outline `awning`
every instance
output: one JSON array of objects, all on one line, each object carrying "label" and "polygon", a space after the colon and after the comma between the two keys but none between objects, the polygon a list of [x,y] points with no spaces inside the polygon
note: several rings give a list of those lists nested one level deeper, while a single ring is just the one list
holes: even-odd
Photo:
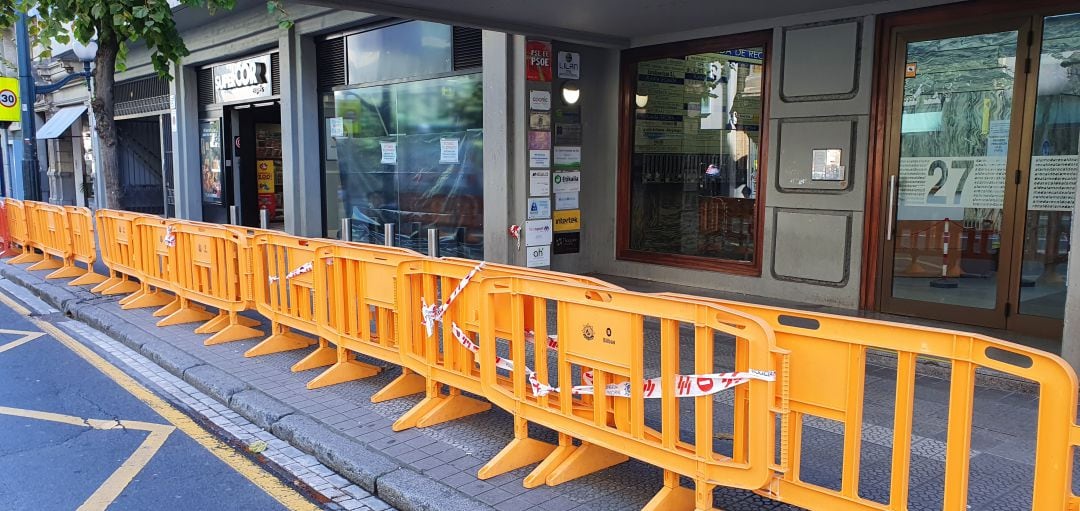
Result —
[{"label": "awning", "polygon": [[58,138],[64,135],[75,120],[79,118],[86,110],[86,106],[82,105],[63,108],[56,112],[37,132],[37,139],[42,140]]}]

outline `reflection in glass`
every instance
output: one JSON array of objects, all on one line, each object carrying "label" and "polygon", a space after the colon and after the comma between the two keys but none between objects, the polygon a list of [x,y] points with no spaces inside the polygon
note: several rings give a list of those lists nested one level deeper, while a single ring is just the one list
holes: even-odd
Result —
[{"label": "reflection in glass", "polygon": [[1012,110],[1017,31],[1009,31],[908,43],[907,48],[901,128],[892,293],[897,298],[991,309],[996,307],[1005,182],[1005,170]]},{"label": "reflection in glass", "polygon": [[1046,18],[1038,77],[1038,94],[1036,103],[1021,274],[1019,313],[1062,319],[1064,315],[1067,264],[1070,247],[1070,236],[1080,150],[1080,31],[1080,13]]},{"label": "reflection in glass", "polygon": [[[482,259],[483,169],[482,82],[480,74],[469,75],[336,91],[332,96],[333,118],[327,119],[327,133],[340,130],[331,147],[324,148],[328,155],[326,187],[328,225],[336,227],[343,216],[352,219],[352,240],[383,244],[383,224],[394,223],[398,237],[395,244],[426,252],[427,228],[438,228],[441,236],[440,254]],[[328,94],[323,102],[332,100]]]},{"label": "reflection in glass", "polygon": [[346,40],[348,83],[354,84],[420,77],[452,71],[452,26],[422,21],[411,21],[347,36]]},{"label": "reflection in glass", "polygon": [[637,63],[636,96],[647,98],[634,114],[634,147],[631,161],[630,186],[630,249],[663,254],[676,254],[752,262],[756,253],[755,234],[759,226],[755,217],[761,119],[764,52],[761,47],[646,61]]}]

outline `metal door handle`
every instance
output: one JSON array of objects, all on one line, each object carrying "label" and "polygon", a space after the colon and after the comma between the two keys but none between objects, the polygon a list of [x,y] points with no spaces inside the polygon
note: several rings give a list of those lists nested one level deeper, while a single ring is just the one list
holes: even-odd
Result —
[{"label": "metal door handle", "polygon": [[893,175],[889,177],[888,198],[887,225],[886,236],[886,240],[891,241],[893,236],[895,217],[896,184],[897,176]]}]

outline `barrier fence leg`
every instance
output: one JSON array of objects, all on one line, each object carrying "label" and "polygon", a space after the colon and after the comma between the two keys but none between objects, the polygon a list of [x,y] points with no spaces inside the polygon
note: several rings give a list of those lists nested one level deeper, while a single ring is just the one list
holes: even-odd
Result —
[{"label": "barrier fence leg", "polygon": [[306,388],[310,390],[336,384],[370,377],[378,374],[383,370],[379,367],[364,363],[355,359],[355,355],[348,349],[338,346],[336,354],[336,363],[312,380],[307,383]]},{"label": "barrier fence leg", "polygon": [[87,271],[74,265],[74,261],[65,261],[62,266],[62,267],[44,277],[48,279],[73,278],[81,276]]},{"label": "barrier fence leg", "polygon": [[[670,471],[664,471],[664,485],[656,495],[643,507],[643,511],[664,511],[676,509],[695,509],[695,492],[691,489],[680,486],[680,479],[678,474]],[[708,509],[712,508],[711,504],[703,509]]]},{"label": "barrier fence leg", "polygon": [[424,415],[416,423],[416,427],[428,427],[489,410],[492,406],[490,402],[483,401],[463,395],[460,389],[450,387],[448,396],[442,398]]},{"label": "barrier fence leg", "polygon": [[337,354],[335,349],[331,347],[329,342],[324,339],[320,339],[318,347],[311,353],[299,361],[291,367],[291,372],[301,372],[321,367],[333,365],[337,360]]},{"label": "barrier fence leg", "polygon": [[271,322],[271,329],[272,334],[255,346],[245,352],[244,356],[249,358],[264,355],[306,348],[318,342],[311,338],[292,333],[289,328],[276,322]]},{"label": "barrier fence leg", "polygon": [[69,283],[69,286],[75,286],[94,285],[99,284],[107,280],[106,277],[95,272],[91,268],[80,276]]},{"label": "barrier fence leg", "polygon": [[50,270],[61,268],[64,265],[58,260],[48,256],[46,256],[26,269],[29,271]]},{"label": "barrier fence leg", "polygon": [[[175,311],[169,314],[156,324],[160,327],[175,325],[198,322],[204,322],[214,318],[214,315],[203,309],[191,306],[189,301],[179,296],[175,303]],[[163,310],[174,306],[171,304],[166,306]]]},{"label": "barrier fence leg", "polygon": [[426,380],[420,375],[406,368],[402,368],[402,374],[373,395],[370,399],[372,403],[378,403],[424,392]]},{"label": "barrier fence leg", "polygon": [[[129,279],[125,276],[122,276],[119,280],[112,285],[99,291],[100,294],[107,296],[132,293],[138,291],[140,285],[136,282]],[[107,281],[98,287],[102,286],[108,282]]]},{"label": "barrier fence leg", "polygon": [[159,289],[153,289],[147,286],[141,294],[128,296],[129,299],[121,300],[121,309],[126,310],[151,307],[161,307],[170,304],[174,299],[174,297]]},{"label": "barrier fence leg", "polygon": [[[204,341],[204,345],[208,346],[241,340],[263,337],[264,333],[260,330],[248,326],[249,322],[241,321],[242,316],[235,312],[229,312],[225,317],[227,322],[226,326],[218,331],[212,336]],[[243,318],[251,321],[250,318]]]},{"label": "barrier fence leg", "polygon": [[514,439],[486,464],[478,470],[477,477],[482,481],[522,467],[537,463],[545,459],[556,449],[555,445],[533,439],[528,437],[528,423],[524,418],[514,415]]},{"label": "barrier fence leg", "polygon": [[[627,461],[630,457],[589,443],[583,442],[577,447],[570,446],[570,451],[561,462],[554,463],[543,482],[550,486],[555,486],[571,480],[585,476]],[[531,477],[542,467],[538,467]]]},{"label": "barrier fence leg", "polygon": [[109,275],[106,279],[90,290],[93,293],[103,293],[107,289],[121,282],[123,280],[117,276],[117,273],[110,270]]},{"label": "barrier fence leg", "polygon": [[34,263],[43,260],[44,256],[40,254],[35,253],[32,248],[24,246],[23,253],[7,261],[8,264],[19,264]]}]

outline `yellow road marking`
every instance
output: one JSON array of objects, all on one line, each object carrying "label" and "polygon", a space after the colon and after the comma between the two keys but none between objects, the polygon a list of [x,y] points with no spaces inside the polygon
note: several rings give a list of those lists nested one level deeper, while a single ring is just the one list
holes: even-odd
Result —
[{"label": "yellow road marking", "polygon": [[221,460],[287,508],[292,510],[315,511],[320,509],[293,489],[223,442],[196,423],[192,419],[151,392],[132,378],[62,330],[47,322],[31,316],[30,311],[4,293],[0,293],[0,302],[17,312],[110,378],[128,392],[137,398]]},{"label": "yellow road marking", "polygon": [[42,336],[45,333],[39,332],[34,332],[15,330],[10,330],[0,329],[0,333],[17,334],[24,334],[21,338],[0,346],[0,353],[4,352],[19,346]]},{"label": "yellow road marking", "polygon": [[171,432],[175,430],[174,426],[137,421],[89,419],[49,412],[14,408],[0,406],[0,415],[8,415],[60,423],[99,430],[109,430],[121,428],[148,431],[148,436],[120,467],[116,469],[78,509],[80,511],[90,511],[105,510],[122,492],[134,478],[149,462],[164,443]]}]

